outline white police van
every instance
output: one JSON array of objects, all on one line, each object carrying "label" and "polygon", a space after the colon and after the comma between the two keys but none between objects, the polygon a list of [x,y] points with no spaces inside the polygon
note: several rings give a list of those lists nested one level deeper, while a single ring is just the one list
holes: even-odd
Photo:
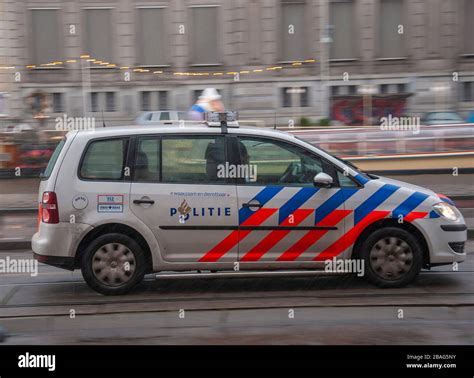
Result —
[{"label": "white police van", "polygon": [[422,268],[463,261],[466,256],[464,249],[467,233],[463,217],[450,200],[427,189],[398,181],[363,173],[353,166],[287,133],[262,128],[238,127],[234,113],[211,113],[207,123],[182,127],[105,128],[92,131],[70,131],[53,154],[41,181],[39,192],[39,228],[32,241],[34,255],[40,262],[68,269],[81,269],[85,280],[95,290],[104,294],[124,294],[140,282],[146,273],[171,271],[176,272],[206,271],[236,274],[252,272],[254,276],[270,271],[295,273],[325,271],[328,261],[358,259],[364,262],[365,274],[370,281],[381,287],[400,287],[413,281]]}]

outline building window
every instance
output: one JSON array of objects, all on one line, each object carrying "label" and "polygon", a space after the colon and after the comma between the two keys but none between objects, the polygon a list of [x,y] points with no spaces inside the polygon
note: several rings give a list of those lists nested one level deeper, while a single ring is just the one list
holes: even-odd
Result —
[{"label": "building window", "polygon": [[108,62],[112,62],[112,52],[111,13],[111,9],[85,9],[85,52],[93,58]]},{"label": "building window", "polygon": [[407,92],[407,84],[405,83],[399,83],[397,84],[382,84],[381,83],[379,92],[382,94],[393,94],[397,93],[398,94],[402,94]]},{"label": "building window", "polygon": [[7,103],[8,93],[4,92],[0,92],[0,116],[7,116],[8,114],[7,107]]},{"label": "building window", "polygon": [[63,103],[62,99],[63,95],[62,93],[54,93],[52,94],[53,102],[53,113],[62,113],[63,111]]},{"label": "building window", "polygon": [[146,91],[142,91],[141,94],[141,110],[144,111],[149,111],[150,109],[150,93],[152,92]]},{"label": "building window", "polygon": [[262,32],[262,28],[261,21],[262,13],[260,0],[251,0],[248,5],[247,9],[248,27],[248,57],[251,62],[258,62],[261,57],[260,48],[261,50]]},{"label": "building window", "polygon": [[202,90],[193,90],[193,101],[194,103],[198,100],[200,95],[202,94]]},{"label": "building window", "polygon": [[351,85],[349,86],[348,87],[348,91],[349,95],[356,95],[357,93],[357,85]]},{"label": "building window", "polygon": [[303,107],[308,107],[309,105],[309,93],[308,88],[304,87],[306,88],[301,88],[302,90],[300,94],[300,106]]},{"label": "building window", "polygon": [[380,4],[379,27],[379,54],[380,58],[402,58],[405,56],[404,43],[404,34],[399,34],[399,26],[404,25],[403,18],[403,0],[381,0]]},{"label": "building window", "polygon": [[166,39],[164,19],[165,8],[138,8],[138,24],[137,28],[138,48],[138,60],[139,65],[150,66],[166,65]]},{"label": "building window", "polygon": [[90,111],[93,112],[98,112],[98,105],[99,107],[98,100],[98,92],[91,92],[90,95]]},{"label": "building window", "polygon": [[473,82],[463,82],[462,85],[462,101],[465,102],[474,102],[474,86]]},{"label": "building window", "polygon": [[214,6],[198,6],[194,7],[191,7],[191,13],[193,29],[191,33],[192,59],[192,63],[198,65],[215,64],[219,64],[219,53],[217,17],[218,8]]},{"label": "building window", "polygon": [[331,46],[331,59],[352,59],[356,57],[356,50],[357,42],[355,26],[354,1],[350,0],[338,0],[330,2],[330,22],[333,27],[332,41]]},{"label": "building window", "polygon": [[281,29],[281,59],[284,61],[297,61],[306,59],[305,46],[305,5],[304,1],[291,1],[287,0],[282,2],[281,12],[282,16]]},{"label": "building window", "polygon": [[291,94],[286,90],[291,88],[282,88],[282,107],[290,107],[292,106],[291,101]]},{"label": "building window", "polygon": [[282,89],[282,107],[309,107],[309,87],[286,87]]},{"label": "building window", "polygon": [[168,108],[168,92],[166,91],[159,91],[158,94],[158,101],[159,109],[162,110],[167,110]]},{"label": "building window", "polygon": [[115,93],[113,92],[106,92],[106,111],[108,112],[112,112],[116,111],[115,100]]},{"label": "building window", "polygon": [[464,40],[464,50],[466,54],[474,54],[474,21],[473,23],[474,17],[474,1],[470,0],[464,0],[464,20],[465,27],[464,25],[465,30],[463,34]]},{"label": "building window", "polygon": [[58,10],[42,9],[31,10],[32,36],[32,59],[35,64],[41,64],[59,60],[61,59],[60,52],[58,16]]}]

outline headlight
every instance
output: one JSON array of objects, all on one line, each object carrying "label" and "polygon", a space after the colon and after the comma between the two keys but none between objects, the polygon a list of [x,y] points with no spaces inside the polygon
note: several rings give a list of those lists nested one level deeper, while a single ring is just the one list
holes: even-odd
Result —
[{"label": "headlight", "polygon": [[433,210],[439,215],[447,219],[452,221],[456,221],[460,218],[460,214],[457,208],[449,204],[444,202],[440,202],[440,203],[433,205]]}]

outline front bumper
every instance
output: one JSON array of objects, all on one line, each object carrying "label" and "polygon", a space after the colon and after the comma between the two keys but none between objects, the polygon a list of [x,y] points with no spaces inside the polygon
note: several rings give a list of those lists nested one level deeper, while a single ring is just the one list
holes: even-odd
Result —
[{"label": "front bumper", "polygon": [[[462,218],[457,222],[451,222],[441,218],[425,218],[419,219],[414,222],[418,229],[423,233],[429,249],[429,264],[430,266],[451,264],[455,262],[463,262],[466,258],[466,253],[464,249],[456,248],[452,247],[467,242],[467,228]],[[462,253],[458,252],[462,249]]]}]

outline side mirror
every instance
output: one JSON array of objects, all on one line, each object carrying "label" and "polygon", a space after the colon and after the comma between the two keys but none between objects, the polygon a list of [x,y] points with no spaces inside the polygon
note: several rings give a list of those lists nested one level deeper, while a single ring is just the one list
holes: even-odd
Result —
[{"label": "side mirror", "polygon": [[329,188],[333,186],[333,178],[329,175],[323,172],[320,172],[315,176],[313,181],[315,187],[324,188]]}]

